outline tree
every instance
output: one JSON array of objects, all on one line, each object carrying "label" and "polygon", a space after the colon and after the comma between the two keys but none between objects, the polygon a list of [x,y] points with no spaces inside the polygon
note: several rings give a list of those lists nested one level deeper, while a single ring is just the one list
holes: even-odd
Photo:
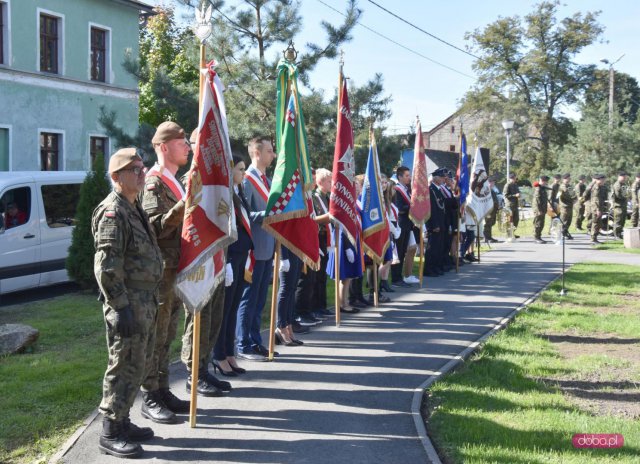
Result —
[{"label": "tree", "polygon": [[72,241],[66,263],[66,268],[71,278],[83,287],[88,288],[96,288],[97,284],[94,275],[94,255],[95,251],[91,223],[93,211],[98,205],[112,190],[105,170],[104,154],[98,154],[95,159],[92,171],[88,173],[81,187],[74,229],[72,233]]},{"label": "tree", "polygon": [[[636,79],[625,73],[618,72],[614,70],[614,108],[621,117],[621,121],[633,124],[637,120],[638,110],[640,106],[640,88]],[[590,85],[585,93],[585,102],[588,108],[600,108],[603,104],[608,105],[606,109],[608,112],[609,92],[609,72],[604,70],[596,69],[593,74],[592,80]]]},{"label": "tree", "polygon": [[591,80],[594,66],[577,64],[574,60],[575,56],[598,39],[604,29],[597,21],[599,12],[580,13],[558,20],[557,14],[560,3],[556,1],[541,1],[524,19],[517,16],[501,18],[485,27],[466,34],[466,39],[471,41],[469,48],[478,56],[473,66],[479,77],[475,86],[464,98],[463,107],[467,112],[482,111],[486,116],[482,133],[486,146],[503,145],[504,136],[499,122],[504,118],[515,118],[516,126],[511,138],[514,158],[521,161],[519,169],[521,175],[534,176],[554,168],[557,162],[552,155],[554,146],[563,147],[571,133],[572,126],[569,120],[562,115],[562,109],[578,102]]}]

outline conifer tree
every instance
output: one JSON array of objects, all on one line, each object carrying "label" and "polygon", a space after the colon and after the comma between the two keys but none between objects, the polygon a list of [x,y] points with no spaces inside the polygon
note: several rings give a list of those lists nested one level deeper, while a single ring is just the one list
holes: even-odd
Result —
[{"label": "conifer tree", "polygon": [[112,190],[107,176],[103,154],[98,154],[95,159],[92,171],[88,173],[81,187],[79,201],[75,219],[75,227],[72,234],[72,241],[66,263],[66,268],[71,278],[84,288],[96,288],[94,273],[94,242],[91,230],[91,222],[93,211],[98,205]]}]

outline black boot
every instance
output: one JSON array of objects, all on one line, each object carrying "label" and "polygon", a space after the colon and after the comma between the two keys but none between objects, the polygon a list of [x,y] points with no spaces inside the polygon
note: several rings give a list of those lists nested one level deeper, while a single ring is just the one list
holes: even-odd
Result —
[{"label": "black boot", "polygon": [[[200,366],[199,373],[196,388],[198,394],[207,397],[218,397],[223,396],[223,392],[214,385],[208,381],[208,370]],[[186,386],[187,393],[191,393],[192,378],[190,373],[187,379]]]},{"label": "black boot", "polygon": [[175,413],[188,413],[190,410],[190,401],[182,400],[178,398],[171,392],[169,388],[159,389],[163,401],[166,406],[170,410]]},{"label": "black boot", "polygon": [[154,437],[154,433],[152,429],[148,427],[140,427],[132,423],[129,418],[125,418],[122,423],[124,431],[129,440],[136,442],[147,441]]},{"label": "black boot", "polygon": [[123,429],[123,421],[118,421],[103,417],[103,428],[102,433],[99,439],[99,449],[102,454],[108,454],[116,457],[125,458],[136,458],[142,456],[143,450],[139,444],[130,442]]},{"label": "black boot", "polygon": [[380,283],[379,288],[383,291],[389,293],[395,292],[389,285],[387,280],[382,280]]},{"label": "black boot", "polygon": [[176,415],[163,403],[161,392],[158,390],[150,392],[142,392],[143,406],[142,404],[141,412],[142,416],[155,422],[165,424],[173,424],[178,422]]}]

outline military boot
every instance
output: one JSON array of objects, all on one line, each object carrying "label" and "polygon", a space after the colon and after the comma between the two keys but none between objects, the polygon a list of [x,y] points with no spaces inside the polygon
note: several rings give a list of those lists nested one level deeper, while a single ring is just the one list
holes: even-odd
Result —
[{"label": "military boot", "polygon": [[168,409],[175,413],[188,413],[190,410],[190,402],[178,398],[171,392],[169,388],[162,388],[158,391],[160,391],[161,397],[164,403]]},{"label": "military boot", "polygon": [[207,382],[213,385],[220,390],[224,392],[228,392],[232,390],[232,387],[230,383],[226,381],[223,381],[218,379],[213,375],[208,372],[208,369],[205,369],[205,370],[207,374]]},{"label": "military boot", "polygon": [[[223,396],[223,392],[213,384],[209,382],[209,376],[208,369],[204,366],[200,366],[199,371],[196,388],[198,394],[207,397],[218,397]],[[187,393],[191,393],[192,379],[191,373],[189,373],[186,384],[186,389]]]},{"label": "military boot", "polygon": [[99,449],[102,454],[108,454],[116,457],[125,458],[135,458],[140,457],[143,453],[143,449],[138,443],[131,443],[124,430],[122,420],[117,421],[104,417],[102,433],[99,439]]},{"label": "military boot", "polygon": [[154,437],[154,433],[152,429],[148,427],[140,427],[132,423],[128,417],[123,420],[123,430],[126,434],[129,440],[136,442],[146,441]]},{"label": "military boot", "polygon": [[176,415],[165,405],[162,399],[160,391],[156,389],[156,391],[147,392],[143,391],[142,394],[143,404],[141,410],[142,416],[155,422],[165,424],[173,424],[178,422]]}]

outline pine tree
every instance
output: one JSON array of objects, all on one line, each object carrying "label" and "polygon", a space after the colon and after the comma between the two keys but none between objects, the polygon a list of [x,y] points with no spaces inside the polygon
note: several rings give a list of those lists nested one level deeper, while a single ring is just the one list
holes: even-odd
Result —
[{"label": "pine tree", "polygon": [[95,251],[93,237],[91,230],[91,220],[94,209],[112,191],[107,176],[103,154],[98,154],[95,159],[92,171],[88,173],[81,187],[79,201],[75,219],[75,226],[72,236],[72,243],[69,249],[69,253],[66,263],[66,268],[70,277],[84,288],[96,288],[96,283],[93,270],[94,256]]}]

